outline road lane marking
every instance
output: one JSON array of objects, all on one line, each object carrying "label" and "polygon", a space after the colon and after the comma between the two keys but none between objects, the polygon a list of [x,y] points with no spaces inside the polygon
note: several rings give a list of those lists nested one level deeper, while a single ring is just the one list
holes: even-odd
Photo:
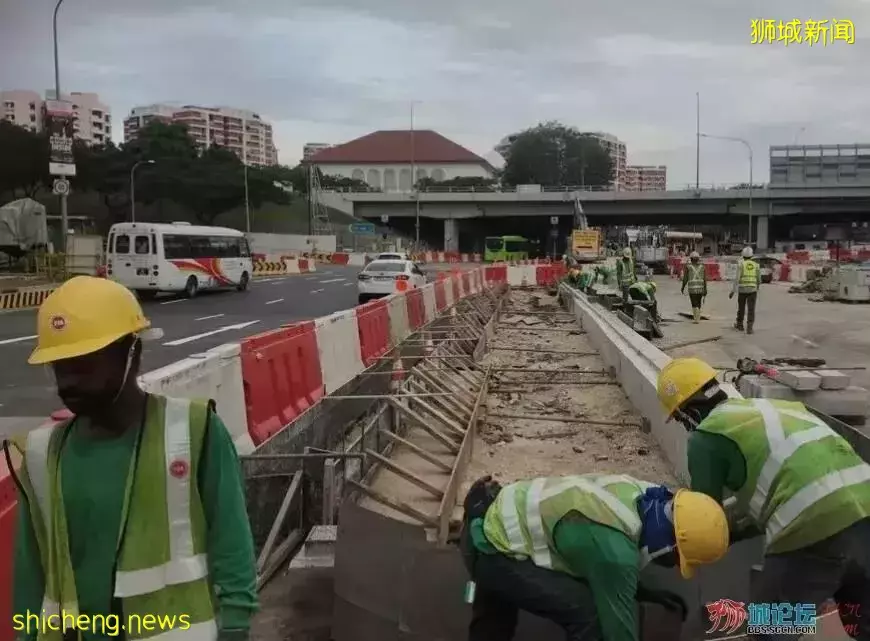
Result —
[{"label": "road lane marking", "polygon": [[201,317],[194,319],[196,321],[201,321],[213,319],[222,317],[226,314],[215,314],[213,315],[212,315]]},{"label": "road lane marking", "polygon": [[320,284],[326,284],[338,282],[342,282],[346,280],[345,278],[338,278],[336,279],[324,280],[320,281]]},{"label": "road lane marking", "polygon": [[352,286],[355,284],[353,282],[349,282],[344,284],[345,287]]},{"label": "road lane marking", "polygon": [[304,278],[306,280],[313,280],[319,277],[315,276],[309,276]]},{"label": "road lane marking", "polygon": [[258,320],[246,322],[223,327],[210,331],[187,337],[164,343],[163,346],[178,346],[224,332],[243,329],[249,326],[261,322]]},{"label": "road lane marking", "polygon": [[175,299],[159,303],[162,305],[175,304],[173,303],[183,302],[190,299],[182,298],[177,298],[179,299]]},{"label": "road lane marking", "polygon": [[278,299],[277,299],[264,303],[267,305],[275,304],[276,303],[282,302],[285,300],[282,298]]},{"label": "road lane marking", "polygon": [[32,336],[28,336],[10,339],[0,340],[0,345],[10,344],[32,340],[38,338],[35,334]]},{"label": "road lane marking", "polygon": [[324,289],[318,289],[316,290],[312,290],[310,293],[314,294],[319,293],[324,291]]}]

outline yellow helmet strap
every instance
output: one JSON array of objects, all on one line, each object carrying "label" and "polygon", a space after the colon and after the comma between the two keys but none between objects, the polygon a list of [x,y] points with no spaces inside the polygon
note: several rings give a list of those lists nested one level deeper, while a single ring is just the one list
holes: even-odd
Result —
[{"label": "yellow helmet strap", "polygon": [[141,338],[137,334],[133,334],[133,339],[130,344],[127,354],[124,375],[117,392],[112,400],[112,405],[116,402],[125,388],[132,368],[133,360],[136,354],[137,346],[139,346],[141,342]]}]

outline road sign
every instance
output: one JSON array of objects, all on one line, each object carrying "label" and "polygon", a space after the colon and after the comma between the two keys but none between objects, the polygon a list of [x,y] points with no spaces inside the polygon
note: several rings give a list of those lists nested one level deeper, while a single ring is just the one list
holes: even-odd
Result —
[{"label": "road sign", "polygon": [[375,226],[371,223],[366,223],[360,222],[358,223],[353,223],[349,225],[349,229],[351,233],[358,235],[373,235],[375,232]]},{"label": "road sign", "polygon": [[55,180],[53,184],[53,193],[56,195],[68,195],[70,190],[70,184],[68,180],[61,178]]},{"label": "road sign", "polygon": [[385,214],[382,214],[380,218],[381,222],[386,224],[389,220],[389,216]]},{"label": "road sign", "polygon": [[552,216],[551,215],[550,220],[551,225],[558,225],[559,221],[559,217],[557,216]]}]

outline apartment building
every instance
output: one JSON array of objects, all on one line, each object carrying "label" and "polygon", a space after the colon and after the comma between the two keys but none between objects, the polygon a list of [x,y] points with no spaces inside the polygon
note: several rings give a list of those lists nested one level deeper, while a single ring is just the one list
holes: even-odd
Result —
[{"label": "apartment building", "polygon": [[[73,127],[74,137],[90,144],[101,144],[111,141],[112,131],[111,109],[100,101],[98,94],[85,92],[73,92],[61,95],[61,100],[72,104],[74,119]],[[45,100],[56,100],[54,89],[46,91],[44,99],[38,92],[28,90],[14,90],[10,91],[0,91],[0,118],[4,119],[34,131],[42,131],[45,114]]]},{"label": "apartment building", "polygon": [[303,160],[307,160],[319,152],[329,148],[333,145],[326,143],[313,142],[309,142],[304,145],[303,150]]},{"label": "apartment building", "polygon": [[625,181],[621,189],[625,191],[666,191],[667,187],[667,168],[663,165],[652,166],[642,165],[627,165],[625,172]]},{"label": "apartment building", "polygon": [[623,190],[626,181],[627,153],[626,144],[620,140],[614,135],[603,132],[583,132],[583,135],[589,136],[596,139],[610,155],[613,167],[613,176],[612,185],[615,190]]},{"label": "apartment building", "polygon": [[202,107],[193,105],[177,106],[157,104],[134,108],[124,122],[125,140],[134,139],[139,130],[148,123],[155,120],[185,124],[189,134],[199,147],[206,148],[216,145],[229,149],[248,165],[261,166],[274,165],[278,163],[278,154],[274,143],[272,125],[264,121],[259,114],[252,111],[223,107]]}]

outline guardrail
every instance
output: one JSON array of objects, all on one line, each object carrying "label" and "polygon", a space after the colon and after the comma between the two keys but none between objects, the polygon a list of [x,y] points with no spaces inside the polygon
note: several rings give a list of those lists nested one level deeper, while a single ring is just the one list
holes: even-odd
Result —
[{"label": "guardrail", "polygon": [[[435,186],[412,190],[397,190],[385,192],[381,189],[371,188],[366,189],[345,187],[324,188],[320,191],[331,193],[435,193],[539,193],[535,191],[529,191],[519,186]],[[631,193],[635,191],[710,191],[723,191],[744,189],[743,184],[739,183],[698,184],[684,184],[666,189],[658,190],[645,189],[641,190],[620,189],[615,191]],[[544,193],[561,192],[609,192],[615,190],[612,186],[567,185],[563,186],[541,186],[540,191]],[[768,187],[764,185],[755,185],[752,189],[760,191]]]}]

